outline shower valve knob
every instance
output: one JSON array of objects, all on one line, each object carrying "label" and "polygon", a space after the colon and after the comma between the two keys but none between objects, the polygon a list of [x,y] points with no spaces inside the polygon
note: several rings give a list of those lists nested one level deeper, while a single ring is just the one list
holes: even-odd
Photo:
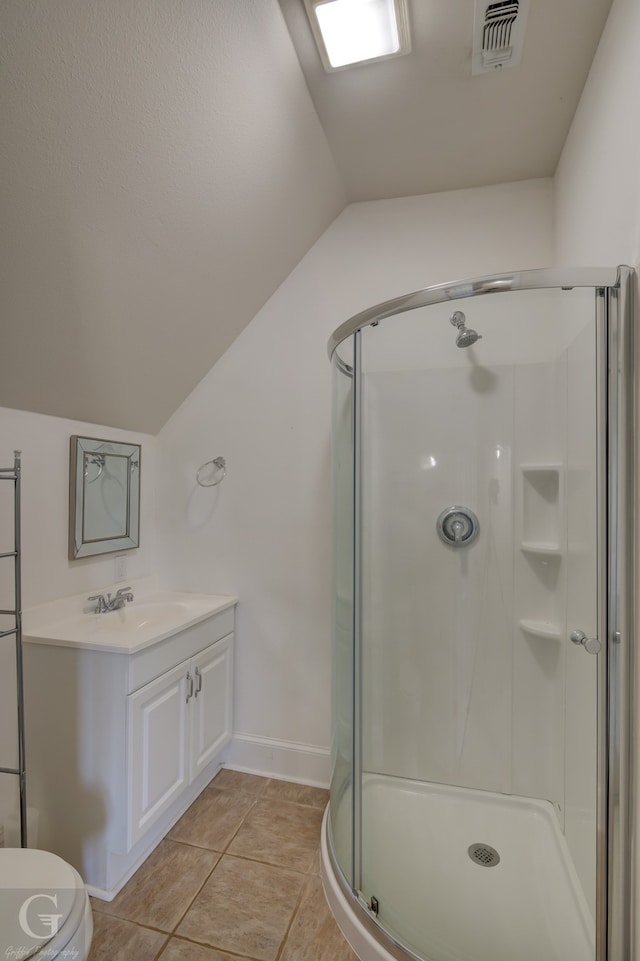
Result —
[{"label": "shower valve knob", "polygon": [[468,508],[459,506],[452,506],[441,512],[436,521],[436,529],[441,540],[449,546],[458,548],[470,545],[478,537],[479,527],[479,522],[475,513]]},{"label": "shower valve knob", "polygon": [[598,654],[601,649],[601,644],[598,638],[589,638],[582,630],[576,630],[571,633],[570,638],[573,643],[577,645],[582,645],[589,654]]}]

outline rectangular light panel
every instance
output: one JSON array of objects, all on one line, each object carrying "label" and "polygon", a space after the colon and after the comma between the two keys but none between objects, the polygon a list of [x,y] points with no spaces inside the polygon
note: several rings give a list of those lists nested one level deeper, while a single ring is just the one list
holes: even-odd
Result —
[{"label": "rectangular light panel", "polygon": [[315,38],[326,70],[331,71],[355,64],[397,56],[409,52],[410,48],[405,0],[305,0]]}]

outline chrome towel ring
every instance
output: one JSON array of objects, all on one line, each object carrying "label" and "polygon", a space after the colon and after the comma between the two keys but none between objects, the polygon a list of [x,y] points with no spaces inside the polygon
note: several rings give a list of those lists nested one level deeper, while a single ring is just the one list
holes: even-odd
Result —
[{"label": "chrome towel ring", "polygon": [[[226,462],[225,458],[220,456],[206,462],[197,470],[196,477],[197,483],[203,487],[213,487],[218,485],[224,478],[226,474]],[[211,473],[214,478],[212,481],[208,482],[201,480],[201,474],[209,465],[213,465],[215,471]]]}]

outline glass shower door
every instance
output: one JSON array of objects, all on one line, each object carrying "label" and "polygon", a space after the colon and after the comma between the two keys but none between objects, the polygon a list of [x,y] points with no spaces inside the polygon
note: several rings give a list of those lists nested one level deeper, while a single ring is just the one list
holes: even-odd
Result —
[{"label": "glass shower door", "polygon": [[[602,566],[603,480],[599,430],[605,397],[601,352],[605,344],[603,292],[584,288],[525,290],[428,306],[362,330],[359,390],[360,425],[358,505],[361,563],[355,603],[360,603],[361,687],[358,705],[361,800],[356,804],[355,887],[385,930],[419,957],[435,961],[595,961],[598,731],[605,661],[594,638],[606,639],[606,608]],[[482,335],[468,347],[459,347],[449,319],[462,310],[466,327]]]}]

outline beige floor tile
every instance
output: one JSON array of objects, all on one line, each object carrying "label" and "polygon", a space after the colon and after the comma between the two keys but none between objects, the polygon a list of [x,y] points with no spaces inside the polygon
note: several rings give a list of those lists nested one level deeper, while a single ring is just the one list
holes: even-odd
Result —
[{"label": "beige floor tile", "polygon": [[216,947],[221,950],[266,961],[274,961],[285,935],[299,897],[304,879],[302,875],[267,865],[224,855],[178,928],[176,934]]},{"label": "beige floor tile", "polygon": [[313,874],[319,876],[321,872],[320,851],[320,846],[318,845],[307,873]]},{"label": "beige floor tile", "polygon": [[206,946],[172,937],[160,957],[157,961],[252,961],[244,956],[226,954]]},{"label": "beige floor tile", "polygon": [[262,797],[266,798],[277,799],[318,807],[324,810],[329,800],[329,791],[325,789],[296,783],[271,779],[266,784]]},{"label": "beige floor tile", "polygon": [[358,961],[357,957],[351,949],[341,933],[326,903],[320,878],[310,877],[301,903],[287,937],[280,961]]},{"label": "beige floor tile", "polygon": [[108,907],[108,903],[101,899],[91,896],[89,898],[92,910],[93,913],[98,912],[104,913],[106,908]]},{"label": "beige floor tile", "polygon": [[269,781],[267,778],[247,773],[222,768],[209,785],[215,787],[219,790],[234,791],[243,794],[248,794],[256,796],[264,790]]},{"label": "beige floor tile", "polygon": [[223,852],[240,826],[245,816],[254,803],[254,795],[237,792],[233,790],[219,790],[214,786],[216,778],[211,785],[204,790],[169,833],[168,838],[209,849],[214,851]]},{"label": "beige floor tile", "polygon": [[99,913],[94,915],[94,933],[88,961],[154,961],[163,944],[166,940],[166,935],[140,926],[121,919]]},{"label": "beige floor tile", "polygon": [[244,821],[242,826],[229,846],[228,853],[257,860],[303,872],[308,872],[319,842],[322,813],[322,809],[284,801],[259,798]]},{"label": "beige floor tile", "polygon": [[219,859],[219,854],[165,839],[158,846],[112,902],[101,904],[99,912],[171,932],[177,924]]}]

